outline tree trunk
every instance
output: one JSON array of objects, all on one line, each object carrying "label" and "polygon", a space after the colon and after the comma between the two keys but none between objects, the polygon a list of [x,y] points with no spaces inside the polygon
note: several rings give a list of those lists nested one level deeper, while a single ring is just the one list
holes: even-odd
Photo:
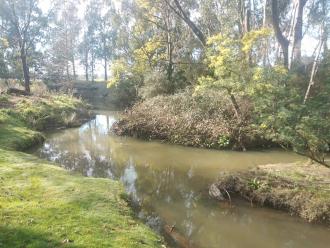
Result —
[{"label": "tree trunk", "polygon": [[204,46],[206,46],[206,39],[204,34],[203,33],[188,16],[183,9],[181,5],[178,0],[174,0],[174,2],[178,10],[177,10],[166,0],[166,2],[173,11],[186,23],[199,40],[202,44]]},{"label": "tree trunk", "polygon": [[94,73],[95,63],[94,54],[92,51],[91,58],[91,72],[92,82],[94,82],[95,78],[94,77]]},{"label": "tree trunk", "polygon": [[67,80],[70,81],[70,77],[69,66],[69,62],[67,59],[66,64],[66,68]]},{"label": "tree trunk", "polygon": [[104,79],[107,83],[108,79],[108,63],[106,55],[104,58]]},{"label": "tree trunk", "polygon": [[250,31],[251,27],[251,7],[250,0],[249,1],[247,6],[246,7],[245,0],[240,0],[239,2],[239,6],[238,6],[240,14],[241,31],[241,35],[243,38],[244,34],[245,34]]},{"label": "tree trunk", "polygon": [[30,93],[30,79],[29,68],[27,63],[26,54],[24,48],[21,48],[20,55],[21,60],[23,69],[24,81],[24,87],[26,92],[29,93]]},{"label": "tree trunk", "polygon": [[75,61],[74,57],[72,57],[72,61],[73,73],[73,77],[75,81],[77,78],[76,74]]},{"label": "tree trunk", "polygon": [[263,27],[266,28],[267,26],[267,12],[268,4],[268,0],[264,0],[263,13]]},{"label": "tree trunk", "polygon": [[232,93],[231,90],[227,89],[228,93],[230,97],[231,102],[233,106],[234,110],[236,116],[239,121],[242,121],[242,118],[240,108],[237,102],[235,97]]},{"label": "tree trunk", "polygon": [[283,63],[286,68],[288,68],[289,64],[289,41],[283,34],[280,28],[280,23],[278,9],[278,0],[273,0],[271,1],[272,17],[272,22],[276,38],[281,47],[283,55]]},{"label": "tree trunk", "polygon": [[88,69],[88,65],[85,65],[85,78],[86,82],[89,82],[89,76]]},{"label": "tree trunk", "polygon": [[166,39],[167,45],[167,57],[168,61],[167,72],[167,78],[170,84],[170,92],[168,93],[174,93],[175,89],[174,90],[173,79],[173,73],[174,69],[173,60],[173,46],[171,34],[170,30],[171,28],[171,17],[169,9],[166,13],[166,23],[167,41]]},{"label": "tree trunk", "polygon": [[318,46],[315,51],[315,56],[311,73],[309,84],[305,94],[304,101],[303,103],[306,104],[311,92],[311,90],[315,83],[314,79],[316,74],[318,70],[319,64],[319,59],[321,55],[324,44],[325,39],[324,30],[322,30],[321,33],[324,32],[323,33],[320,38],[320,40]]},{"label": "tree trunk", "polygon": [[84,63],[85,69],[85,78],[88,83],[89,81],[89,73],[88,68],[89,70],[88,65],[89,64],[88,57],[88,52],[86,48],[85,53],[85,59]]},{"label": "tree trunk", "polygon": [[303,37],[303,13],[304,7],[306,4],[307,0],[296,0],[297,2],[297,13],[295,22],[294,27],[293,49],[292,52],[292,60],[291,65],[292,63],[293,62],[298,62],[298,64],[301,60],[301,44]]}]

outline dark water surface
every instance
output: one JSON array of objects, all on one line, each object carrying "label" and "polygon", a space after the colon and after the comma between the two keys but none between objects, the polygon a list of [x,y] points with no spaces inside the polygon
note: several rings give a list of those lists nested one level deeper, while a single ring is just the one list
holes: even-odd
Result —
[{"label": "dark water surface", "polygon": [[207,195],[208,185],[215,180],[220,171],[233,171],[268,163],[289,162],[299,161],[303,158],[291,153],[281,151],[247,152],[216,151],[190,148],[153,142],[148,142],[130,138],[117,137],[108,133],[116,118],[116,113],[104,112],[97,115],[96,119],[87,123],[80,128],[64,130],[49,134],[45,144],[36,151],[37,156],[56,162],[68,170],[78,172],[85,176],[118,179],[124,183],[127,192],[143,207],[138,216],[155,229],[159,230],[164,224],[175,225],[175,230],[190,241],[195,247],[204,248],[222,247],[226,248],[237,247],[257,248],[270,247],[314,247],[330,247],[330,229],[324,226],[308,224],[299,219],[282,212],[263,208],[254,208],[244,202],[236,202],[236,208],[230,209],[209,199]]}]

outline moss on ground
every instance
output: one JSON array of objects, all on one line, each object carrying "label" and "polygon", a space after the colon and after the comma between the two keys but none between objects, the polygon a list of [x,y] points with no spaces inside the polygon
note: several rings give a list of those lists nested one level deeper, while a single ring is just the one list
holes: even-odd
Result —
[{"label": "moss on ground", "polygon": [[218,190],[214,190],[214,186],[219,189],[223,196],[226,196],[226,192],[240,195],[247,200],[263,206],[267,206],[278,209],[285,210],[310,222],[318,222],[330,225],[330,169],[318,164],[311,164],[294,163],[290,164],[275,164],[260,166],[258,168],[243,172],[225,173],[220,176],[217,183],[211,186],[210,191],[211,196],[219,197],[212,194]]},{"label": "moss on ground", "polygon": [[127,204],[122,198],[123,189],[119,182],[105,179],[94,179],[71,175],[65,171],[33,156],[13,151],[0,150],[0,247],[161,247],[160,238],[144,225],[133,218],[132,213]]}]

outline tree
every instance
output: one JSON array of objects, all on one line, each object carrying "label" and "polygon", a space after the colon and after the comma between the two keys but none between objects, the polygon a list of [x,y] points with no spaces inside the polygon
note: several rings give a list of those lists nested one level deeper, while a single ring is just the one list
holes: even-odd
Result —
[{"label": "tree", "polygon": [[294,21],[294,25],[293,30],[294,30],[293,41],[291,64],[295,61],[299,63],[301,60],[301,44],[303,37],[303,11],[305,6],[307,2],[307,0],[295,0],[295,15],[296,17]]},{"label": "tree", "polygon": [[42,31],[46,24],[46,20],[38,6],[38,0],[0,0],[0,14],[2,20],[1,29],[4,33],[12,49],[18,50],[21,62],[24,78],[24,86],[26,92],[30,93],[30,81],[29,56],[31,56],[31,52],[35,49],[36,45],[42,36]]},{"label": "tree", "polygon": [[165,0],[165,1],[167,4],[172,10],[176,14],[188,25],[191,30],[196,36],[204,47],[206,46],[206,38],[204,34],[191,19],[189,16],[189,13],[188,13],[183,9],[182,4],[178,1],[180,0],[173,0],[173,2],[172,4],[170,0]]},{"label": "tree", "polygon": [[116,31],[113,23],[116,13],[112,3],[106,0],[99,0],[93,2],[94,14],[94,18],[93,22],[95,26],[93,27],[96,31],[96,55],[97,59],[103,60],[104,74],[104,80],[108,82],[108,72],[109,62],[113,55],[113,47],[115,43],[116,35]]},{"label": "tree", "polygon": [[290,42],[289,41],[285,36],[282,31],[280,27],[279,9],[278,6],[278,0],[271,0],[272,19],[272,23],[274,30],[276,38],[281,47],[283,55],[283,63],[286,68],[290,67],[289,66],[289,46]]},{"label": "tree", "polygon": [[81,22],[77,15],[77,2],[71,0],[57,1],[54,2],[54,7],[52,11],[52,15],[49,22],[48,42],[47,44],[48,48],[47,52],[49,56],[46,58],[49,62],[47,66],[48,74],[52,74],[51,78],[56,79],[56,77],[61,80],[66,79],[67,83],[73,79],[76,79],[76,62],[75,64],[80,28],[81,30]]}]

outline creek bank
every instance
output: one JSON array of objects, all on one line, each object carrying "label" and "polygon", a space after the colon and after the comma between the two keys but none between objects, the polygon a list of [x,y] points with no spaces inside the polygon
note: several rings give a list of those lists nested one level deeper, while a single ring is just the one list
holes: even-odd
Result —
[{"label": "creek bank", "polygon": [[39,144],[43,142],[44,138],[41,132],[46,130],[79,126],[88,120],[94,117],[91,107],[80,100],[71,96],[62,94],[52,95],[49,94],[41,96],[24,96],[2,95],[0,97],[0,148],[3,148],[22,151]]},{"label": "creek bank", "polygon": [[330,169],[318,164],[312,163],[302,164],[304,163],[294,163],[290,164],[274,164],[259,166],[257,168],[242,172],[222,173],[219,177],[216,183],[212,184],[209,190],[210,197],[219,200],[229,199],[228,195],[238,195],[250,202],[258,205],[286,211],[293,215],[298,216],[308,221],[308,222],[330,224]]},{"label": "creek bank", "polygon": [[94,116],[89,106],[77,98],[66,95],[23,96],[0,95],[0,247],[114,247],[162,247],[162,239],[149,228],[137,219],[125,200],[125,191],[120,182],[108,179],[87,178],[75,175],[60,168],[51,163],[17,151],[27,149],[42,142],[44,138],[42,131],[52,128],[58,128],[78,126]]},{"label": "creek bank", "polygon": [[27,154],[15,151],[8,151],[0,149],[0,247],[125,247],[162,247],[161,239],[149,228],[133,217],[135,215],[124,199],[124,189],[120,182],[107,179],[88,178],[72,174],[50,163]]},{"label": "creek bank", "polygon": [[112,131],[119,136],[130,136],[138,138],[150,140],[155,139],[164,141],[169,143],[201,148],[224,149],[240,150],[249,149],[274,147],[273,143],[263,137],[257,128],[249,122],[249,117],[243,118],[247,121],[243,123],[238,123],[231,106],[219,92],[211,92],[208,94],[200,96],[192,96],[190,92],[184,92],[169,96],[159,96],[151,98],[136,104],[130,109],[125,111],[121,118],[113,126]]}]

